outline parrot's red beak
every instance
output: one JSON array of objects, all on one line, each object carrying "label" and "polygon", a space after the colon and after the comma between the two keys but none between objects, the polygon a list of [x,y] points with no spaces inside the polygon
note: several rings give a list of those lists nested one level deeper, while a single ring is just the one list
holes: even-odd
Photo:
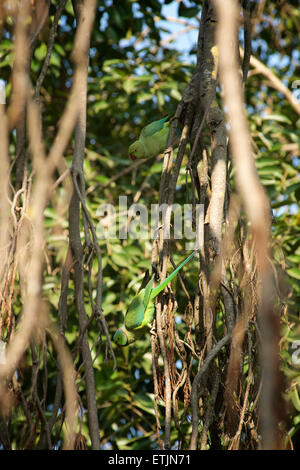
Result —
[{"label": "parrot's red beak", "polygon": [[134,156],[136,155],[130,154],[130,158],[133,160],[131,161],[135,161],[136,157]]}]

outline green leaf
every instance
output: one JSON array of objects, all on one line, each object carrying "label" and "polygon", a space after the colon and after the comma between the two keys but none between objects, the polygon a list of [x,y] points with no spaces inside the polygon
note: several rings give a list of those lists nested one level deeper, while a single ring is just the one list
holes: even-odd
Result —
[{"label": "green leaf", "polygon": [[290,119],[287,116],[274,114],[267,114],[269,115],[261,116],[262,120],[270,120],[274,121],[283,122],[290,124],[292,123]]},{"label": "green leaf", "polygon": [[287,259],[295,263],[299,263],[300,265],[300,255],[293,254],[293,255],[288,256]]},{"label": "green leaf", "polygon": [[298,390],[296,385],[294,385],[292,390],[290,394],[294,407],[300,412],[300,400]]},{"label": "green leaf", "polygon": [[123,82],[123,87],[127,94],[131,94],[136,88],[135,80],[132,78],[128,79]]},{"label": "green leaf", "polygon": [[159,89],[156,94],[158,102],[158,105],[161,110],[163,108],[165,104],[165,100],[164,95]]},{"label": "green leaf", "polygon": [[175,89],[172,89],[170,93],[170,97],[171,96],[175,99],[179,101],[181,100],[181,95],[179,91]]},{"label": "green leaf", "polygon": [[8,53],[6,54],[5,54],[4,58],[1,58],[0,63],[0,67],[12,66],[13,62],[13,57],[14,59],[13,53]]},{"label": "green leaf", "polygon": [[278,159],[277,158],[269,157],[263,157],[255,159],[255,163],[257,168],[261,168],[267,166],[279,165],[280,163]]},{"label": "green leaf", "polygon": [[56,66],[56,67],[60,67],[61,63],[61,59],[60,57],[55,50],[53,50],[51,56],[50,60],[50,64]]},{"label": "green leaf", "polygon": [[46,57],[47,51],[47,47],[45,43],[43,43],[38,47],[36,48],[34,54],[37,60],[42,61]]},{"label": "green leaf", "polygon": [[181,16],[191,18],[196,16],[199,12],[199,7],[187,7],[182,0],[179,5],[178,12],[179,16]]},{"label": "green leaf", "polygon": [[137,97],[137,103],[141,103],[145,101],[152,100],[153,98],[153,94],[148,92],[144,92],[144,91],[140,93],[139,93]]},{"label": "green leaf", "polygon": [[106,31],[106,33],[109,39],[115,43],[118,43],[119,39],[119,37],[116,31],[113,27],[109,26]]},{"label": "green leaf", "polygon": [[54,44],[54,48],[57,52],[57,53],[63,57],[67,56],[66,55],[65,49],[60,45],[60,44],[56,43]]},{"label": "green leaf", "polygon": [[98,101],[97,103],[93,105],[94,110],[97,114],[100,111],[104,110],[108,108],[109,108],[109,103],[106,101]]},{"label": "green leaf", "polygon": [[297,183],[292,183],[292,184],[287,186],[285,193],[288,194],[290,194],[298,190],[299,190],[300,186],[300,182],[295,182]]},{"label": "green leaf", "polygon": [[288,268],[287,272],[289,275],[290,276],[296,279],[300,280],[300,269],[296,267],[293,267],[289,269]]},{"label": "green leaf", "polygon": [[128,261],[128,257],[123,253],[119,253],[113,252],[111,257],[113,262],[118,266],[126,268],[130,268],[129,262]]},{"label": "green leaf", "polygon": [[134,395],[134,405],[146,412],[154,416],[155,416],[154,407],[154,401],[153,394],[145,394],[138,392],[138,393]]}]

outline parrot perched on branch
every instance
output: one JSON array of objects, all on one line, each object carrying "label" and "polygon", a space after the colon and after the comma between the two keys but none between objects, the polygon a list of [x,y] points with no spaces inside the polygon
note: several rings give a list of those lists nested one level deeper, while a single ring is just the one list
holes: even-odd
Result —
[{"label": "parrot perched on branch", "polygon": [[146,158],[158,155],[162,153],[166,149],[170,130],[170,122],[166,122],[169,116],[167,116],[159,120],[153,122],[144,127],[141,132],[138,140],[131,144],[128,150],[128,154],[133,161],[137,158]]},{"label": "parrot perched on branch", "polygon": [[113,340],[117,345],[122,347],[131,344],[146,333],[152,322],[155,310],[154,299],[167,285],[176,275],[181,268],[192,259],[199,250],[198,248],[180,264],[168,277],[157,286],[153,288],[154,274],[152,276],[146,287],[141,289],[139,293],[135,296],[129,306],[125,316],[124,326],[118,328],[114,335]]}]

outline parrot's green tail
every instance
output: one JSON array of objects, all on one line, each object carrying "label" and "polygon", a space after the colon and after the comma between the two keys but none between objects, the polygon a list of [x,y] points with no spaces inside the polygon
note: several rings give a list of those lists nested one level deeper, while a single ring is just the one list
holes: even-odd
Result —
[{"label": "parrot's green tail", "polygon": [[150,299],[153,300],[168,284],[176,275],[182,267],[190,261],[195,255],[197,253],[201,250],[198,248],[181,263],[169,276],[156,287],[152,289]]}]

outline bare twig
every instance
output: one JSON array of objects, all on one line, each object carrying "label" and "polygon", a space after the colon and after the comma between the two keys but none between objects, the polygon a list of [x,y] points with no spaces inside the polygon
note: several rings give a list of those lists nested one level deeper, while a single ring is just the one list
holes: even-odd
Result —
[{"label": "bare twig", "polygon": [[[0,103],[0,156],[1,162],[0,183],[1,187],[0,196],[0,263],[0,278],[2,281],[6,262],[6,257],[5,253],[7,249],[9,241],[9,197],[10,193],[9,188],[9,166],[8,143],[8,129],[7,118],[4,112],[4,105]],[[3,287],[1,284],[1,292]]]},{"label": "bare twig", "polygon": [[[265,65],[258,59],[252,55],[251,55],[250,59],[250,63],[254,69],[249,72],[254,75],[255,73],[260,74],[267,78],[269,80],[268,84],[273,88],[283,94],[283,95],[291,105],[298,115],[300,115],[300,103],[293,94],[275,74],[270,68]],[[242,47],[241,50],[241,54],[244,54]]]},{"label": "bare twig", "polygon": [[47,53],[43,64],[42,69],[36,83],[35,94],[35,99],[39,100],[40,93],[41,87],[46,75],[50,62],[52,52],[54,44],[55,36],[57,31],[58,23],[67,2],[67,0],[61,0],[59,5],[55,13],[54,19],[51,28],[48,41],[47,48]]},{"label": "bare twig", "polygon": [[101,185],[99,189],[103,190],[104,189],[109,186],[110,186],[110,184],[116,181],[122,177],[136,169],[140,166],[142,165],[149,160],[153,159],[155,157],[148,157],[150,158],[138,160],[136,161],[131,165],[115,175],[102,185]]},{"label": "bare twig", "polygon": [[[97,259],[99,268],[97,280],[97,289],[96,304],[94,308],[96,314],[100,319],[106,334],[110,352],[114,362],[114,368],[116,368],[116,360],[111,341],[109,333],[108,328],[102,309],[102,274],[101,263],[102,265],[101,257],[101,253],[100,248],[98,244],[96,232],[94,227],[93,222],[89,213],[84,199],[81,193],[78,185],[76,179],[73,180],[76,192],[80,200],[84,214],[88,222],[89,228],[92,233],[93,243],[93,247],[96,252]],[[92,305],[94,306],[93,299],[91,298]]]},{"label": "bare twig", "polygon": [[222,348],[229,342],[231,334],[229,333],[216,343],[212,348],[206,357],[201,367],[195,376],[193,381],[192,388],[192,404],[191,402],[192,410],[192,433],[190,445],[190,450],[197,450],[198,430],[198,402],[199,398],[198,393],[198,388],[202,378],[208,369],[211,363],[217,355]]},{"label": "bare twig", "polygon": [[251,55],[251,21],[250,4],[250,0],[243,0],[243,4],[244,26],[244,44],[245,52],[244,54],[242,67],[243,73],[243,82],[245,82],[247,78],[249,68],[249,64]]},{"label": "bare twig", "polygon": [[[32,98],[33,94],[31,89],[27,70],[23,67],[18,77],[21,82],[19,91],[23,93],[21,102],[27,105],[27,124],[34,178],[23,179],[23,185],[11,202],[13,226],[16,233],[12,240],[12,256],[17,258],[18,264],[23,306],[17,332],[12,336],[6,352],[6,362],[0,370],[2,408],[7,413],[12,403],[6,389],[7,382],[13,375],[28,345],[33,337],[41,337],[49,326],[48,319],[48,312],[42,300],[42,291],[45,235],[44,230],[44,211],[53,190],[53,177],[55,169],[63,167],[63,153],[76,123],[80,106],[79,93],[81,89],[82,79],[80,64],[81,57],[88,49],[87,41],[92,27],[93,15],[95,8],[95,2],[87,0],[83,6],[85,10],[85,21],[78,26],[75,38],[75,56],[79,65],[75,71],[74,80],[70,97],[58,127],[58,133],[47,157],[43,146],[39,108]],[[63,338],[59,335],[54,334],[52,338],[58,352],[61,373],[59,377],[54,411],[49,423],[44,422],[45,435],[50,446],[50,433],[58,412],[62,395],[61,380],[63,380],[66,403],[66,436],[64,444],[65,448],[73,448],[75,440],[75,424],[77,413],[77,400],[74,380],[75,376],[71,357],[65,346]],[[2,125],[3,139],[1,139],[3,166],[4,171],[7,139],[7,121],[3,115],[1,106],[0,120]],[[23,37],[24,44],[20,46],[18,53],[26,51],[28,40],[27,31],[20,29],[18,41]],[[43,418],[46,389],[44,387],[44,396],[41,401],[39,396],[35,395],[37,405]],[[1,207],[1,217],[7,216],[6,209],[10,203],[7,190],[4,194],[6,200]],[[16,211],[21,193],[26,213],[20,217]],[[19,110],[11,108],[11,124]],[[35,425],[31,426],[31,435],[33,439],[38,420]],[[62,317],[61,329],[64,333],[65,323]],[[48,378],[46,365],[44,371],[44,379]],[[28,6],[28,2],[22,2],[24,8]],[[5,233],[0,239],[5,243]],[[12,265],[12,276],[14,272],[14,265]],[[10,291],[8,299],[12,298]],[[27,221],[21,225],[22,220]]]},{"label": "bare twig", "polygon": [[[91,353],[88,341],[87,331],[85,327],[87,320],[84,302],[84,282],[83,249],[81,242],[80,231],[80,200],[78,196],[79,191],[85,197],[83,169],[86,129],[87,80],[89,57],[90,36],[94,19],[96,4],[96,0],[87,0],[84,2],[80,0],[73,0],[73,4],[78,24],[78,34],[77,39],[82,39],[76,41],[73,55],[76,65],[76,70],[74,79],[74,83],[78,96],[76,101],[77,109],[75,133],[75,144],[74,155],[72,165],[72,174],[74,185],[78,184],[78,191],[74,191],[70,204],[69,213],[70,246],[74,261],[74,278],[80,331],[83,332],[81,348],[85,369],[85,377],[87,392],[87,402],[89,427],[93,450],[100,449],[99,427],[97,415],[97,408],[95,390],[95,381]],[[97,295],[101,296],[102,288],[100,284]],[[100,257],[99,272],[101,276],[101,259]],[[88,234],[87,228],[84,234]]]}]

